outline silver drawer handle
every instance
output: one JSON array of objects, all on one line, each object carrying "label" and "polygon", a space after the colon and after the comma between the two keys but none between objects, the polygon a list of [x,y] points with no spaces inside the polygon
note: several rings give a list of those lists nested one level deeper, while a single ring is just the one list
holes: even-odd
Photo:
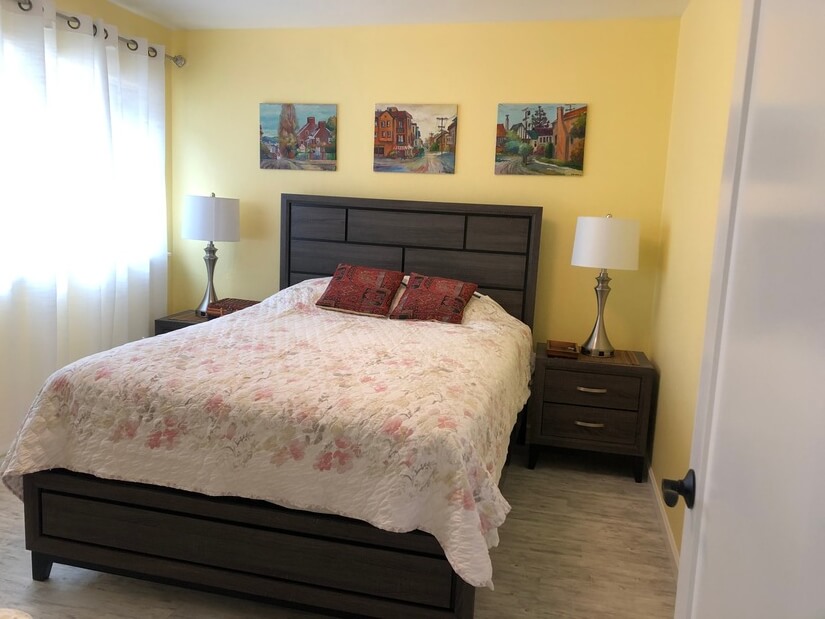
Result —
[{"label": "silver drawer handle", "polygon": [[588,428],[604,428],[606,424],[602,423],[595,423],[587,422],[576,420],[575,425]]},{"label": "silver drawer handle", "polygon": [[577,386],[576,389],[581,392],[595,394],[606,394],[608,389],[604,388],[592,388],[580,386]]}]

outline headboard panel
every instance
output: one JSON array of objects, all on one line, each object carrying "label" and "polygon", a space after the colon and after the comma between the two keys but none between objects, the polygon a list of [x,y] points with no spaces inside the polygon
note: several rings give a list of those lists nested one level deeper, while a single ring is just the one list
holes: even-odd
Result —
[{"label": "headboard panel", "polygon": [[494,298],[510,313],[532,327],[535,301],[542,209],[537,207],[405,201],[291,194],[282,194],[280,289],[310,278],[329,276],[341,262],[454,278],[478,283],[480,292]]}]

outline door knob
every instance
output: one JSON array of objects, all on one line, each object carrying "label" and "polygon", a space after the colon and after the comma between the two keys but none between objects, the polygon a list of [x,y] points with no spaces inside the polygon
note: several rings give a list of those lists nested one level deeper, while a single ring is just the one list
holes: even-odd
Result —
[{"label": "door knob", "polygon": [[683,497],[688,508],[692,509],[694,504],[695,494],[695,472],[690,468],[684,478],[680,480],[662,479],[662,490],[664,501],[668,507],[673,507],[677,504],[679,496]]}]

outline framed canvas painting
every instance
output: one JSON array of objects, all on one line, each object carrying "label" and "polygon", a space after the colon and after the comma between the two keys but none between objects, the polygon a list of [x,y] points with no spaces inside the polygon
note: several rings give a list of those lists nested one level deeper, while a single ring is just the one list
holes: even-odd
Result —
[{"label": "framed canvas painting", "polygon": [[453,174],[455,169],[455,157],[457,122],[457,105],[421,104],[377,104],[375,108],[374,129],[374,172]]},{"label": "framed canvas painting", "polygon": [[337,105],[331,104],[260,103],[260,169],[312,170],[336,171],[337,153],[336,131],[337,125]]},{"label": "framed canvas painting", "polygon": [[538,175],[581,175],[583,171],[586,125],[588,108],[586,104],[541,103],[537,104],[499,104],[498,109],[495,154],[495,174]]}]

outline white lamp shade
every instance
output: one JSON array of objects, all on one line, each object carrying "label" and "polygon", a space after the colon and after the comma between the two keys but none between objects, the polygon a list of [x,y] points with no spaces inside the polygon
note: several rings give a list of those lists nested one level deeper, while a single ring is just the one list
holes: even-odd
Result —
[{"label": "white lamp shade", "polygon": [[194,240],[213,241],[240,241],[239,218],[239,200],[234,198],[224,198],[212,196],[198,196],[188,195],[185,200],[183,213],[182,238]]},{"label": "white lamp shade", "polygon": [[578,217],[571,265],[604,269],[613,269],[636,270],[638,266],[640,228],[639,221],[609,217]]}]

